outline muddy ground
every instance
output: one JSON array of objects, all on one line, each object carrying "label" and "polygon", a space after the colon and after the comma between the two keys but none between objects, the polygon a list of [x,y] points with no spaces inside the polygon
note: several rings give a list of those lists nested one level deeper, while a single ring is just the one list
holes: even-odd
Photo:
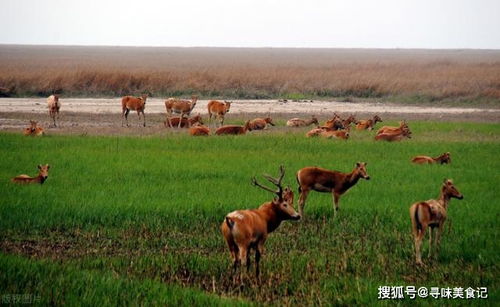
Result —
[{"label": "muddy ground", "polygon": [[[160,134],[166,131],[163,124],[165,117],[164,99],[148,99],[146,106],[146,128],[141,127],[136,113],[132,111],[129,116],[130,128],[121,126],[121,103],[119,98],[111,99],[74,98],[61,99],[62,104],[60,118],[60,125],[56,128],[49,128],[50,123],[44,98],[5,98],[0,100],[0,130],[13,131],[19,131],[28,125],[29,120],[37,120],[41,126],[47,128],[47,133],[56,134],[141,135]],[[375,113],[387,120],[431,120],[465,122],[485,122],[500,123],[500,109],[472,108],[454,108],[413,106],[385,103],[360,103],[325,101],[312,101],[303,102],[291,101],[285,102],[274,100],[233,100],[230,111],[226,117],[228,122],[237,121],[270,115],[275,120],[284,120],[295,117],[310,118],[311,114],[318,116],[321,121],[331,116],[334,111],[342,115],[354,114],[356,118],[362,119],[372,117]],[[207,125],[207,100],[201,100],[197,104],[193,112],[200,113],[204,118]]]}]

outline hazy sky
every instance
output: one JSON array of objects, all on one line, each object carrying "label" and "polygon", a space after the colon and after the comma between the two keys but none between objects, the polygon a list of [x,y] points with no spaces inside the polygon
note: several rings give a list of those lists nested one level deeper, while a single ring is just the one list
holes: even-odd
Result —
[{"label": "hazy sky", "polygon": [[0,0],[0,43],[7,44],[118,45],[165,46],[318,47],[412,48],[479,48],[500,49],[500,0],[309,0],[305,1],[299,0],[180,0],[174,1],[130,0]]}]

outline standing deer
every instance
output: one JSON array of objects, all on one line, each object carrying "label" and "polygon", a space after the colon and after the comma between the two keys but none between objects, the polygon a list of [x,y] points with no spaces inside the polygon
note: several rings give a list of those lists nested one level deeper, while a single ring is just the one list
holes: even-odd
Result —
[{"label": "standing deer", "polygon": [[451,157],[450,152],[447,152],[435,158],[427,156],[417,156],[412,159],[412,162],[418,164],[431,164],[435,163],[446,164],[451,163]]},{"label": "standing deer", "polygon": [[429,257],[432,256],[432,243],[433,231],[435,236],[434,241],[435,248],[438,249],[440,242],[440,238],[443,231],[443,226],[447,216],[448,202],[449,204],[451,198],[463,199],[463,195],[459,192],[450,179],[445,179],[442,185],[439,198],[415,203],[409,209],[412,226],[412,231],[414,239],[416,260],[416,264],[422,264],[421,253],[421,249],[422,241],[425,235],[427,228],[429,228]]},{"label": "standing deer", "polygon": [[[223,102],[215,100],[211,100],[207,105],[208,112],[209,116],[209,124],[210,124],[212,120],[212,116],[219,119],[220,123],[219,125],[222,126],[224,122],[225,114],[229,112],[231,104],[231,102],[229,101],[225,101]],[[217,127],[217,122],[216,125]]]},{"label": "standing deer", "polygon": [[53,120],[53,127],[57,127],[56,123],[56,119],[59,120],[59,112],[61,105],[58,94],[52,94],[54,95],[50,95],[47,99],[47,104],[50,118]]},{"label": "standing deer", "polygon": [[25,136],[40,136],[45,134],[44,131],[44,129],[42,127],[38,126],[38,123],[36,121],[30,120],[30,127],[25,128],[23,132]]},{"label": "standing deer", "polygon": [[129,126],[128,121],[128,115],[131,109],[132,110],[136,110],[138,115],[139,121],[142,113],[143,119],[143,124],[144,128],[146,126],[145,113],[144,113],[146,101],[148,97],[148,94],[144,94],[140,97],[126,96],[122,97],[122,128],[123,126],[123,120],[125,117],[127,127]]},{"label": "standing deer", "polygon": [[311,190],[328,193],[332,193],[332,195],[334,206],[334,217],[339,209],[339,198],[349,189],[357,183],[360,178],[367,180],[371,177],[367,174],[366,167],[367,163],[361,162],[357,162],[354,169],[349,173],[344,173],[337,171],[333,171],[316,167],[307,167],[300,169],[297,173],[296,178],[299,185],[299,191],[300,195],[299,200],[299,214],[304,217],[303,210],[308,195]]},{"label": "standing deer", "polygon": [[356,129],[359,130],[367,130],[371,131],[373,130],[376,123],[378,122],[382,122],[382,119],[377,115],[376,114],[373,118],[373,119],[364,120],[360,120],[357,122],[356,123]]},{"label": "standing deer", "polygon": [[272,126],[276,126],[275,125],[270,117],[265,117],[267,118],[257,118],[250,121],[249,126],[249,131],[256,130],[261,130],[266,129],[268,124]]},{"label": "standing deer", "polygon": [[312,124],[314,124],[318,125],[319,123],[317,118],[313,115],[312,114],[312,118],[309,120],[305,120],[298,118],[293,118],[287,121],[286,125],[290,127],[299,127],[308,126]]},{"label": "standing deer", "polygon": [[[197,96],[193,95],[191,101],[174,98],[169,98],[165,101],[165,105],[167,114],[167,121],[169,121],[169,126],[172,126],[171,119],[173,113],[180,114],[180,118],[184,118],[184,116],[189,116],[196,105],[198,98]],[[178,128],[180,128],[182,120],[178,122]]]},{"label": "standing deer", "polygon": [[15,177],[11,179],[12,182],[21,184],[25,184],[38,183],[43,184],[46,180],[48,177],[48,171],[50,167],[47,163],[46,165],[38,165],[39,173],[37,177],[31,177],[25,174],[22,174]]},{"label": "standing deer", "polygon": [[244,126],[234,125],[228,125],[220,127],[216,130],[215,134],[218,135],[228,135],[226,134],[236,135],[245,134],[249,129],[250,125],[250,121],[247,121]]},{"label": "standing deer", "polygon": [[233,260],[233,276],[241,263],[246,268],[248,274],[250,264],[250,255],[251,249],[255,249],[255,274],[258,279],[260,274],[259,264],[261,256],[264,251],[264,244],[269,234],[278,228],[282,221],[287,220],[296,220],[300,219],[300,215],[296,212],[293,206],[293,201],[294,197],[293,192],[289,187],[283,188],[282,181],[285,171],[283,166],[280,166],[280,174],[278,178],[274,178],[268,175],[264,175],[265,178],[276,186],[278,190],[274,190],[266,186],[259,184],[255,178],[252,178],[252,184],[276,195],[272,201],[262,204],[258,209],[242,210],[233,211],[227,215],[221,225],[221,230],[229,248],[231,256]]}]

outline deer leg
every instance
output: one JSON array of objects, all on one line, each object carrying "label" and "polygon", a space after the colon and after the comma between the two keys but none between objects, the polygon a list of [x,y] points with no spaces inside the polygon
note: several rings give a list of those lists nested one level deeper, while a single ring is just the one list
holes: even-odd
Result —
[{"label": "deer leg", "polygon": [[339,194],[335,192],[333,192],[332,195],[333,195],[334,211],[334,217],[336,216],[337,212],[339,209],[339,202],[340,194]]},{"label": "deer leg", "polygon": [[257,246],[256,250],[255,259],[256,267],[255,271],[257,280],[259,280],[260,276],[260,267],[259,265],[261,257],[264,251],[264,245],[262,240]]},{"label": "deer leg", "polygon": [[432,256],[433,241],[432,243],[433,232],[434,234],[436,231],[432,226],[429,230],[429,246],[428,257],[431,258]]},{"label": "deer leg", "polygon": [[434,242],[435,248],[435,256],[437,256],[440,248],[440,242],[443,229],[444,229],[443,224],[439,224],[438,228],[437,226]]},{"label": "deer leg", "polygon": [[125,118],[127,127],[129,127],[128,120],[128,115],[130,111],[130,109],[126,109],[125,114]]},{"label": "deer leg", "polygon": [[[242,266],[243,266],[247,267],[248,257],[248,247],[246,246],[238,246],[239,252],[239,260]],[[242,270],[240,270],[240,279],[241,281],[242,274]]]},{"label": "deer leg", "polygon": [[143,126],[144,127],[146,127],[146,122],[145,115],[144,111],[142,111],[143,121],[144,121]]},{"label": "deer leg", "polygon": [[422,225],[422,229],[418,232],[415,238],[415,245],[416,259],[416,263],[419,265],[423,264],[421,258],[421,250],[422,240],[425,234],[425,230],[427,226],[428,225]]},{"label": "deer leg", "polygon": [[178,127],[176,128],[180,129],[182,122],[183,117],[183,113],[181,113],[179,119]]},{"label": "deer leg", "polygon": [[[308,194],[310,190],[308,189],[302,189],[300,193],[299,202],[299,214],[303,219],[304,217],[303,211]],[[299,189],[301,189],[300,186]]]}]

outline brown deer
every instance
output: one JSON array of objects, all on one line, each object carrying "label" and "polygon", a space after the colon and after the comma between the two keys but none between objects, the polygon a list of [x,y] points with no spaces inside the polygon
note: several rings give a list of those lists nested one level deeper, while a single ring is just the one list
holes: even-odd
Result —
[{"label": "brown deer", "polygon": [[45,134],[44,130],[42,127],[38,126],[38,124],[36,121],[30,120],[30,127],[25,128],[23,132],[25,136],[40,136]]},{"label": "brown deer", "polygon": [[259,278],[259,264],[261,256],[264,251],[264,245],[269,234],[278,228],[282,221],[287,220],[296,220],[300,219],[300,215],[296,212],[293,206],[294,193],[289,187],[282,188],[282,181],[285,171],[283,166],[280,166],[280,173],[279,178],[274,178],[264,174],[264,177],[276,186],[278,190],[274,190],[266,186],[259,184],[255,178],[252,178],[252,184],[276,195],[274,199],[261,205],[258,209],[242,210],[233,211],[227,215],[221,225],[221,230],[229,248],[231,256],[233,260],[233,270],[232,274],[234,275],[241,263],[246,268],[248,274],[250,264],[250,253],[253,248],[255,251],[255,273],[257,278]]},{"label": "brown deer", "polygon": [[47,163],[46,165],[38,165],[39,173],[37,177],[31,177],[25,174],[22,174],[15,177],[11,179],[12,182],[21,184],[25,184],[38,183],[43,184],[46,180],[48,177],[48,171],[50,167]]},{"label": "brown deer", "polygon": [[201,125],[200,126],[197,122],[195,125],[189,128],[189,134],[193,136],[207,136],[210,134],[210,130],[208,127]]},{"label": "brown deer", "polygon": [[[222,126],[224,122],[225,114],[229,112],[230,108],[232,102],[228,101],[223,102],[215,100],[211,100],[207,105],[208,112],[209,116],[209,121],[211,124],[212,118],[213,115],[217,119],[219,119],[220,126]],[[217,127],[217,122],[216,125]]]},{"label": "brown deer", "polygon": [[413,158],[412,157],[412,162],[418,164],[431,164],[435,163],[446,164],[451,163],[451,157],[450,152],[446,152],[435,158],[427,156],[417,156]]},{"label": "brown deer", "polygon": [[409,127],[406,121],[404,120],[405,121],[401,121],[399,127],[391,126],[384,126],[380,128],[377,132],[377,134],[386,133],[396,132],[400,132],[404,129],[409,129]]},{"label": "brown deer", "polygon": [[250,122],[251,121],[247,121],[244,126],[234,125],[228,125],[220,127],[216,130],[215,134],[218,135],[225,135],[229,134],[234,135],[244,134],[249,130]]},{"label": "brown deer", "polygon": [[320,125],[319,124],[318,119],[313,115],[311,119],[309,120],[305,120],[298,118],[293,118],[287,121],[286,126],[293,127],[299,127],[308,126],[312,124]]},{"label": "brown deer", "polygon": [[355,123],[356,121],[356,120],[354,116],[355,115],[350,115],[347,119],[343,120],[342,121],[342,125],[345,127],[350,127],[351,123]]},{"label": "brown deer", "polygon": [[315,128],[306,133],[306,137],[315,137],[320,136],[326,138],[334,138],[343,139],[347,140],[349,137],[349,131],[347,130],[332,130],[319,127],[321,128]]},{"label": "brown deer", "polygon": [[364,120],[360,120],[356,122],[356,129],[359,130],[367,130],[372,131],[377,122],[382,122],[382,119],[377,115],[376,114],[373,118],[373,119]]},{"label": "brown deer", "polygon": [[169,120],[165,120],[164,123],[165,127],[170,128],[174,128],[172,127],[178,126],[180,120],[181,122],[180,127],[183,128],[188,128],[192,126],[196,123],[198,123],[202,125],[204,124],[201,115],[197,114],[197,115],[190,118],[182,118],[182,120],[181,121],[181,117],[174,117],[170,118],[170,122]]},{"label": "brown deer", "polygon": [[[198,98],[197,96],[193,95],[191,100],[184,100],[176,98],[169,98],[165,101],[165,105],[167,114],[167,121],[171,121],[172,113],[180,114],[180,118],[184,118],[185,116],[189,116],[196,105]],[[178,128],[180,128],[182,121],[178,121]],[[169,126],[173,126],[170,122]]]},{"label": "brown deer", "polygon": [[122,128],[123,126],[123,120],[125,117],[127,127],[129,126],[128,121],[128,115],[131,109],[137,111],[138,117],[140,121],[141,114],[142,112],[143,120],[143,125],[145,128],[146,124],[145,113],[144,113],[146,101],[148,97],[147,93],[140,96],[142,97],[140,97],[126,96],[122,97]]},{"label": "brown deer", "polygon": [[58,121],[59,117],[59,112],[61,105],[58,94],[52,94],[54,95],[50,95],[47,99],[47,104],[50,118],[53,120],[53,126],[57,128],[56,122],[56,118]]},{"label": "brown deer", "polygon": [[334,217],[339,209],[339,198],[349,189],[357,183],[360,178],[367,180],[371,177],[367,174],[366,167],[367,163],[362,162],[358,162],[350,173],[341,173],[343,172],[329,170],[317,167],[307,167],[300,169],[297,173],[296,178],[299,185],[299,191],[300,195],[299,200],[299,213],[303,218],[303,210],[308,195],[311,190],[328,193],[332,193],[334,208]]},{"label": "brown deer", "polygon": [[319,127],[320,128],[322,128],[332,130],[340,130],[345,129],[345,127],[341,118],[339,117],[335,117],[331,119],[326,121],[324,125]]},{"label": "brown deer", "polygon": [[427,228],[429,228],[429,257],[432,257],[433,231],[434,233],[434,244],[436,249],[439,249],[440,238],[443,231],[443,225],[447,217],[448,204],[451,198],[463,199],[463,195],[459,192],[450,179],[445,179],[442,185],[439,198],[437,200],[433,199],[427,201],[423,201],[415,203],[409,208],[412,227],[412,231],[414,238],[416,261],[417,264],[422,264],[421,255],[421,249],[422,241],[425,235]]},{"label": "brown deer", "polygon": [[249,131],[267,129],[267,125],[275,126],[275,125],[270,117],[265,117],[267,118],[257,118],[250,121],[249,126]]},{"label": "brown deer", "polygon": [[411,134],[412,134],[410,130],[406,128],[405,128],[400,132],[387,132],[378,134],[375,136],[375,140],[383,140],[391,142],[396,141],[400,141],[406,137],[407,138],[411,138]]}]

